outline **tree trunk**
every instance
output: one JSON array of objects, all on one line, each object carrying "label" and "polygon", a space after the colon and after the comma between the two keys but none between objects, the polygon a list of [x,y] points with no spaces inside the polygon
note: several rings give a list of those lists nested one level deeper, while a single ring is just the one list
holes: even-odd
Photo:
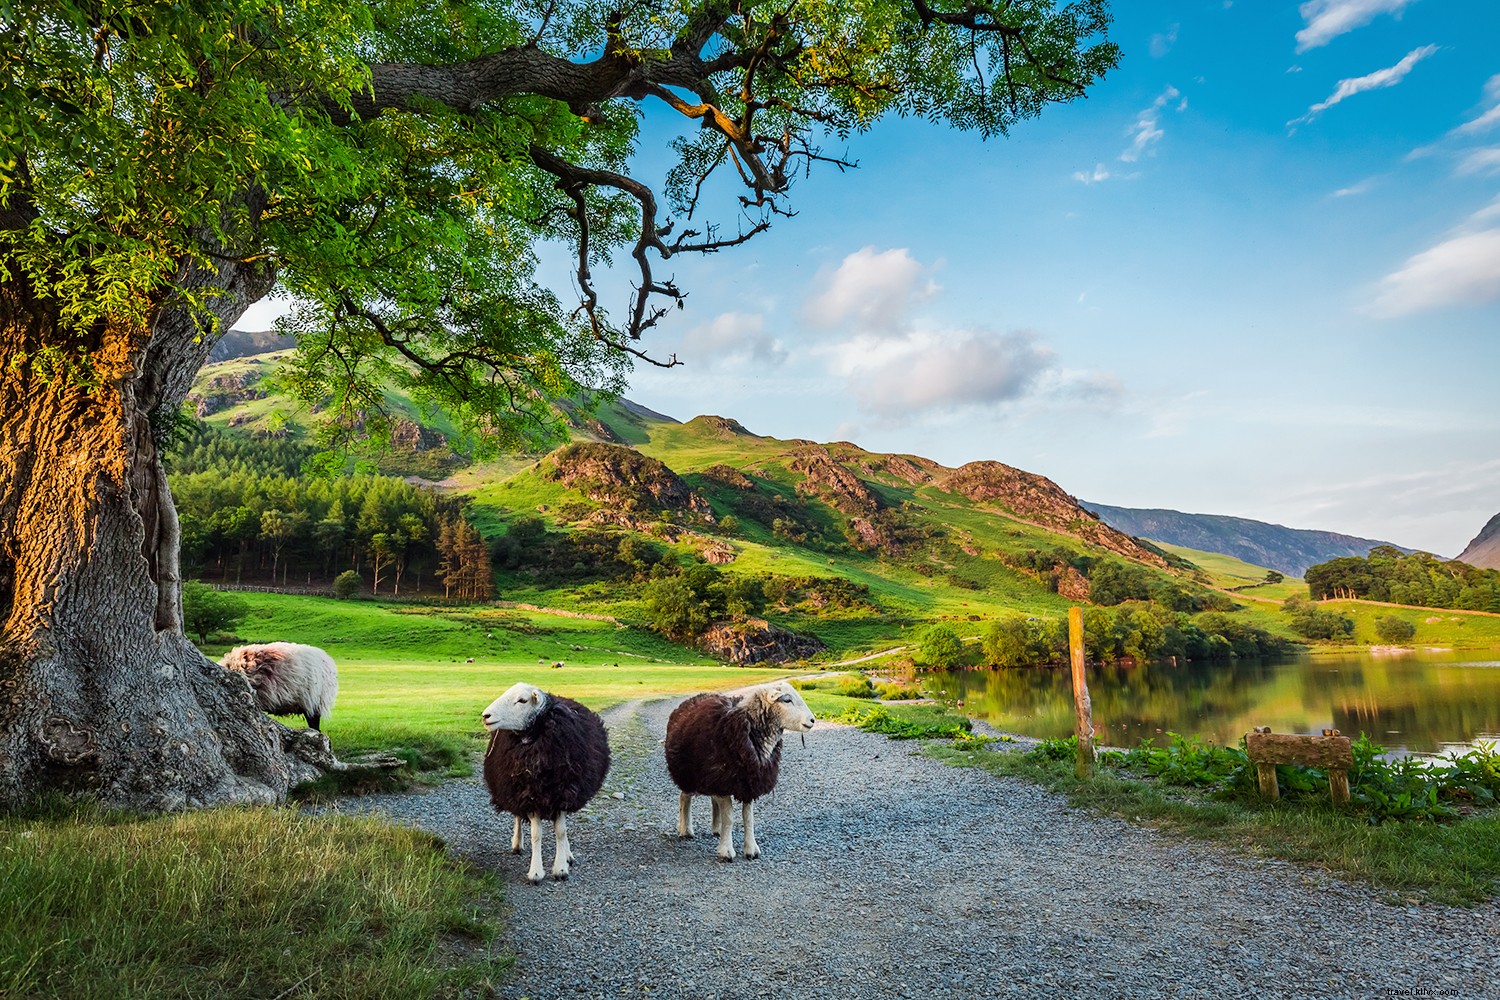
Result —
[{"label": "tree trunk", "polygon": [[[245,678],[206,659],[183,634],[177,520],[159,453],[185,394],[214,340],[185,308],[157,308],[149,328],[102,325],[85,331],[64,326],[53,301],[33,294],[23,278],[0,284],[0,666],[0,810],[49,793],[94,797],[108,806],[155,811],[234,802],[274,802],[317,772],[301,759],[327,753],[259,711]],[[211,302],[226,331],[248,304],[268,291],[272,275],[227,264],[204,279],[226,293]]]}]

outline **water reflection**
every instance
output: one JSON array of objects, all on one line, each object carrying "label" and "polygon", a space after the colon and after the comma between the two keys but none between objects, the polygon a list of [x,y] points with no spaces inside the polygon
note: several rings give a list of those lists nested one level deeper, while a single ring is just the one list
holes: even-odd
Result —
[{"label": "water reflection", "polygon": [[[1500,661],[1494,651],[1421,651],[1399,654],[1308,655],[1272,660],[1091,667],[1088,673],[1095,725],[1108,745],[1130,746],[1168,730],[1231,745],[1253,726],[1269,725],[1275,732],[1314,733],[1331,726],[1350,736],[1363,732],[1390,748],[1428,754],[1500,739]],[[1074,714],[1070,676],[1067,669],[1044,668],[931,674],[927,688],[946,690],[945,702],[964,701],[964,711],[1003,730],[1041,737],[1070,736]]]}]

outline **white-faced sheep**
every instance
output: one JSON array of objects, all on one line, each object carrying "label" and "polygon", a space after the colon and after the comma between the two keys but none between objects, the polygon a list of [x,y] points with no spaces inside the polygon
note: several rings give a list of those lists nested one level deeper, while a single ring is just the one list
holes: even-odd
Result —
[{"label": "white-faced sheep", "polygon": [[516,814],[511,851],[520,852],[520,818],[530,819],[531,861],[527,879],[536,884],[544,878],[541,848],[541,824],[544,819],[553,822],[556,845],[552,877],[566,880],[573,857],[567,835],[566,815],[579,810],[600,790],[611,763],[606,731],[598,715],[574,700],[545,692],[527,683],[517,683],[488,706],[481,717],[491,737],[484,761],[484,776],[495,810]]},{"label": "white-faced sheep", "polygon": [[287,641],[234,647],[220,660],[222,666],[245,674],[253,689],[259,706],[270,715],[303,714],[310,729],[319,730],[321,718],[332,710],[337,692],[337,671],[333,660],[323,649]]},{"label": "white-faced sheep", "polygon": [[680,789],[678,836],[692,838],[691,802],[695,793],[713,797],[713,831],[719,838],[718,857],[726,862],[734,860],[732,799],[742,802],[744,857],[756,859],[760,852],[754,836],[753,802],[774,789],[778,779],[784,731],[805,732],[812,728],[816,719],[796,690],[784,680],[723,693],[700,694],[687,699],[669,715],[664,752],[670,777]]}]

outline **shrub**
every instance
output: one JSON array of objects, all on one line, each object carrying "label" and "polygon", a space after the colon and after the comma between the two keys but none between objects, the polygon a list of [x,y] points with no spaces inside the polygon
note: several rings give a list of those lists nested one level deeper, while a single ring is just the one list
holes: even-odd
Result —
[{"label": "shrub", "polygon": [[358,594],[363,589],[363,581],[359,574],[352,570],[346,570],[335,579],[333,585],[334,596],[339,599],[348,599]]},{"label": "shrub", "polygon": [[235,595],[219,591],[205,584],[197,582],[188,582],[183,585],[182,599],[184,622],[186,630],[199,636],[200,643],[206,643],[210,632],[222,632],[232,629],[249,615],[249,606],[244,600]]},{"label": "shrub", "polygon": [[963,648],[961,640],[951,627],[940,624],[928,626],[919,642],[917,658],[923,665],[937,669],[948,669],[959,665],[963,657]]},{"label": "shrub", "polygon": [[1398,644],[1409,641],[1415,636],[1416,630],[1415,624],[1403,618],[1393,615],[1383,615],[1376,618],[1374,624],[1377,637],[1384,643]]}]

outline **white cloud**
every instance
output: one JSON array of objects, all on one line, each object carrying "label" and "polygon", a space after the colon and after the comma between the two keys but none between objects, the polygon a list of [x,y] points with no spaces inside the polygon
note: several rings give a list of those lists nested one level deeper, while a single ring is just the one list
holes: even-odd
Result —
[{"label": "white cloud", "polygon": [[1352,96],[1370,90],[1392,87],[1400,83],[1417,63],[1438,51],[1437,45],[1427,45],[1413,50],[1393,66],[1373,72],[1361,77],[1340,80],[1332,95],[1324,101],[1313,105],[1305,115],[1288,123],[1292,125],[1313,120],[1318,114]]},{"label": "white cloud", "polygon": [[1092,172],[1086,171],[1074,171],[1073,180],[1086,184],[1098,183],[1108,179],[1112,176],[1111,172],[1101,163],[1096,165]]},{"label": "white cloud", "polygon": [[829,369],[846,380],[848,389],[861,410],[884,421],[977,408],[983,408],[1043,398],[1062,402],[1092,404],[1113,402],[1121,393],[1119,381],[1112,376],[1061,369],[1057,364],[1055,352],[1030,331],[998,332],[986,329],[959,330],[913,330],[898,338],[856,337],[829,350]]},{"label": "white cloud", "polygon": [[1477,117],[1453,129],[1451,135],[1471,135],[1481,133],[1500,125],[1500,72],[1489,78],[1484,87],[1481,106],[1486,108]]},{"label": "white cloud", "polygon": [[[1455,305],[1477,305],[1500,299],[1500,228],[1487,228],[1458,234],[1408,259],[1403,266],[1384,278],[1370,311],[1378,317],[1392,318]],[[1488,208],[1472,217],[1478,219],[1492,217]]]},{"label": "white cloud", "polygon": [[[1125,162],[1135,162],[1165,135],[1159,123],[1161,109],[1170,101],[1180,97],[1180,92],[1174,87],[1169,85],[1162,94],[1158,96],[1152,104],[1138,114],[1136,122],[1125,133],[1131,137],[1131,144],[1118,158]],[[1185,109],[1187,103],[1184,98],[1175,109],[1180,112]]]},{"label": "white cloud", "polygon": [[1469,151],[1458,164],[1455,171],[1460,175],[1464,175],[1480,173],[1487,174],[1500,169],[1500,146],[1493,146]]},{"label": "white cloud", "polygon": [[682,353],[711,365],[722,363],[729,360],[751,360],[772,367],[780,366],[787,360],[788,352],[778,339],[766,332],[764,316],[757,313],[728,312],[719,315],[709,322],[692,328],[684,335]]},{"label": "white cloud", "polygon": [[1341,198],[1365,194],[1374,188],[1375,178],[1368,178],[1351,185],[1334,191],[1329,197],[1334,198]]},{"label": "white cloud", "polygon": [[1180,24],[1173,24],[1166,32],[1155,34],[1151,37],[1149,45],[1150,55],[1154,58],[1162,58],[1169,53],[1178,38]]},{"label": "white cloud", "polygon": [[1398,16],[1415,0],[1309,0],[1298,7],[1306,26],[1296,34],[1298,52],[1326,45],[1335,38],[1371,22],[1379,15],[1387,13]]},{"label": "white cloud", "polygon": [[846,257],[831,275],[820,276],[826,283],[822,290],[808,299],[804,311],[807,321],[815,326],[830,329],[849,323],[866,330],[897,334],[908,326],[911,306],[934,296],[940,287],[928,277],[933,269],[912,258],[906,247],[877,252],[873,246],[867,246]]}]

